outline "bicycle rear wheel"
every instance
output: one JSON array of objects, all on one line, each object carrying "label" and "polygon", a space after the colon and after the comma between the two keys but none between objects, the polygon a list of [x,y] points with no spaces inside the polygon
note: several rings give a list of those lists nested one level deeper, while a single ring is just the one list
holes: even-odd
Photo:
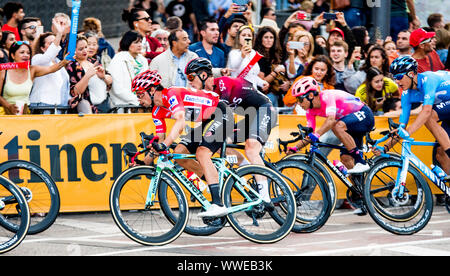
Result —
[{"label": "bicycle rear wheel", "polygon": [[0,254],[10,251],[19,245],[25,237],[28,231],[30,224],[30,217],[29,208],[26,200],[20,189],[12,182],[0,175],[0,220],[3,222],[2,225],[8,224],[12,224],[16,226],[15,231],[10,231],[4,228],[0,228]]},{"label": "bicycle rear wheel", "polygon": [[[28,234],[37,234],[49,228],[55,221],[59,213],[60,207],[60,195],[56,184],[50,175],[37,164],[23,160],[11,160],[0,164],[0,175],[2,175],[9,179],[21,188],[21,189],[28,201],[31,215],[31,220]],[[12,224],[5,224],[4,227],[11,227],[10,230],[13,231],[19,226]]]},{"label": "bicycle rear wheel", "polygon": [[[150,182],[155,175],[155,168],[148,166],[140,166],[129,169],[121,174],[113,184],[110,193],[110,206],[112,215],[115,222],[124,234],[133,240],[144,245],[162,245],[167,244],[173,241],[181,235],[187,222],[188,216],[188,207],[186,197],[176,181],[170,177],[167,173],[163,172],[161,178],[161,182],[165,182],[167,188],[164,199],[161,198],[160,187],[160,182],[158,185],[156,198],[154,200],[154,205],[149,208],[145,208],[145,204]],[[168,203],[166,207],[171,209],[171,212],[177,216],[175,223],[168,219],[161,205],[162,201]]]},{"label": "bicycle rear wheel", "polygon": [[392,196],[392,191],[395,185],[396,180],[400,173],[403,165],[401,161],[395,160],[376,163],[367,174],[364,187],[364,201],[370,216],[374,219],[376,223],[389,232],[401,235],[408,235],[416,233],[423,229],[427,224],[431,218],[433,207],[433,199],[431,191],[427,183],[418,170],[410,163],[405,184],[406,191],[403,199],[397,199]]},{"label": "bicycle rear wheel", "polygon": [[322,177],[310,166],[298,160],[292,159],[283,159],[275,164],[278,170],[285,178],[286,182],[290,185],[295,197],[297,205],[297,211],[296,222],[292,230],[293,231],[299,233],[308,233],[316,231],[324,225],[330,216],[332,207],[330,193]]},{"label": "bicycle rear wheel", "polygon": [[[248,240],[258,243],[274,243],[286,237],[290,232],[295,222],[296,214],[296,207],[294,195],[289,187],[280,175],[267,167],[256,165],[246,165],[236,169],[235,174],[240,177],[237,179],[232,175],[228,177],[224,184],[222,191],[222,197],[224,204],[227,208],[234,207],[254,201],[258,196],[251,192],[250,187],[254,190],[258,185],[255,178],[267,178],[269,193],[271,198],[271,202],[274,206],[274,210],[267,210],[262,203],[238,212],[228,214],[227,218],[230,224],[237,233]],[[246,186],[241,186],[240,179]]]}]

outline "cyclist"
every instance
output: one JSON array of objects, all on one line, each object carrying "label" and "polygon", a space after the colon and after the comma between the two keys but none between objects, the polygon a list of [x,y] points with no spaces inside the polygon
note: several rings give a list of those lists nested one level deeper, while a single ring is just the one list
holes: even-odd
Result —
[{"label": "cyclist", "polygon": [[[149,107],[153,106],[152,113],[153,120],[156,127],[156,132],[163,141],[153,148],[158,152],[167,150],[169,145],[179,138],[186,124],[186,121],[201,122],[201,126],[191,129],[185,136],[192,141],[189,145],[190,150],[195,154],[199,164],[204,172],[212,197],[212,206],[206,211],[199,213],[199,217],[219,217],[227,214],[227,208],[221,204],[221,198],[219,192],[218,172],[211,160],[211,155],[220,148],[226,138],[226,129],[232,129],[234,123],[231,110],[223,103],[219,102],[219,96],[215,93],[202,90],[196,90],[179,87],[164,88],[161,84],[161,77],[157,71],[152,71],[148,70],[135,77],[132,83],[132,89],[137,95],[142,106]],[[174,118],[175,122],[170,132],[166,135],[166,128],[165,119]],[[150,159],[146,157],[145,163],[149,165]],[[179,144],[174,152],[179,152]],[[189,171],[193,168],[185,168]]]},{"label": "cyclist", "polygon": [[[356,97],[346,92],[339,90],[328,90],[320,91],[320,87],[317,81],[311,77],[305,77],[295,83],[292,88],[292,92],[301,106],[306,111],[307,125],[314,130],[309,136],[302,140],[294,147],[288,148],[288,153],[296,152],[310,143],[318,141],[319,137],[331,129],[344,145],[345,149],[341,151],[341,159],[344,165],[349,169],[347,173],[361,173],[368,170],[369,166],[365,161],[362,154],[363,137],[367,133],[371,131],[374,125],[374,117],[372,111]],[[327,118],[320,128],[316,131],[316,116],[325,117]]]},{"label": "cyclist", "polygon": [[[237,114],[246,117],[236,124],[236,129],[233,141],[235,143],[245,142],[245,154],[251,164],[265,165],[261,157],[260,152],[268,139],[272,130],[277,125],[277,113],[268,97],[256,90],[251,83],[242,78],[233,78],[225,76],[217,78],[213,78],[211,62],[205,58],[197,58],[190,61],[187,65],[185,69],[189,85],[196,89],[204,89],[215,92],[220,95],[220,100],[224,102]],[[259,193],[267,204],[270,200],[268,185],[267,180],[261,179],[257,179],[259,191]],[[233,151],[237,156],[241,155],[237,151]],[[270,207],[266,204],[266,209]]]},{"label": "cyclist", "polygon": [[[417,73],[418,64],[416,60],[410,56],[406,56],[395,59],[390,66],[390,71],[393,75],[396,82],[402,89],[401,103],[402,111],[399,122],[405,128],[409,120],[412,105],[423,103],[422,108],[415,121],[406,128],[407,135],[411,135],[424,125],[433,135],[439,144],[436,156],[437,159],[446,173],[449,174],[450,170],[450,103],[450,72],[444,71]],[[384,147],[385,153],[398,142],[399,138],[396,136],[387,141]],[[377,155],[381,154],[380,150],[374,149],[374,153]],[[442,126],[438,123],[442,120]]]}]

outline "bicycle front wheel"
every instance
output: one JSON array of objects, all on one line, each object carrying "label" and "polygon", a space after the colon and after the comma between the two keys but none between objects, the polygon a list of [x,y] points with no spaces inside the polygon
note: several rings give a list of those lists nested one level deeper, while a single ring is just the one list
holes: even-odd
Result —
[{"label": "bicycle front wheel", "polygon": [[390,161],[386,160],[385,162],[377,162],[367,174],[364,187],[364,201],[370,215],[378,225],[389,232],[401,235],[408,235],[416,233],[423,229],[427,224],[431,218],[433,207],[433,199],[431,191],[427,183],[418,170],[410,164],[405,183],[405,191],[404,195],[401,199],[395,198],[392,194],[396,181],[399,176],[403,165],[401,161],[395,160]]},{"label": "bicycle front wheel", "polygon": [[273,206],[273,210],[265,208],[263,204],[254,205],[243,210],[228,214],[227,218],[230,224],[237,233],[248,240],[258,243],[274,243],[286,237],[290,232],[295,222],[296,214],[296,210],[295,199],[292,191],[280,175],[267,167],[256,165],[246,165],[234,170],[239,179],[232,175],[228,177],[224,184],[222,191],[222,197],[224,204],[227,208],[235,207],[255,201],[259,197],[251,190],[258,191],[258,182],[262,179],[267,180],[269,192]]},{"label": "bicycle front wheel", "polygon": [[[60,195],[56,184],[50,175],[37,164],[23,160],[11,160],[0,164],[0,174],[9,179],[22,189],[22,191],[27,199],[29,205],[31,216],[30,228],[28,234],[36,234],[42,232],[50,227],[55,221],[59,213],[60,207]],[[5,224],[4,227],[13,227],[9,230],[14,231],[18,228],[18,225],[10,224]]]},{"label": "bicycle front wheel", "polygon": [[[150,182],[155,175],[155,171],[154,167],[148,166],[139,166],[127,170],[121,174],[113,184],[110,193],[110,206],[113,218],[115,222],[124,234],[133,240],[144,245],[162,245],[167,244],[173,241],[181,235],[187,222],[188,216],[188,207],[186,198],[184,193],[175,180],[168,175],[167,173],[163,172],[160,181],[167,185],[167,190],[164,199],[161,199],[160,190],[160,183],[158,183],[157,194],[151,207],[145,207],[146,200]],[[164,209],[161,205],[161,201],[166,202],[172,213],[177,215],[175,222],[171,221],[167,216]],[[171,200],[167,202],[167,197]]]},{"label": "bicycle front wheel", "polygon": [[[17,186],[12,182],[0,175],[0,220],[3,222],[2,225],[10,224],[10,227],[6,228],[0,228],[0,254],[10,251],[19,245],[25,237],[28,231],[30,224],[30,216],[28,204],[24,196],[18,186]],[[11,227],[15,229],[15,231],[10,231]]]}]

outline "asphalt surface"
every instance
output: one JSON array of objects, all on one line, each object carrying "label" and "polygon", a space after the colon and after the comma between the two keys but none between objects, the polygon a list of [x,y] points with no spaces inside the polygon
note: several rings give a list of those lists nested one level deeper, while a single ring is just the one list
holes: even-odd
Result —
[{"label": "asphalt surface", "polygon": [[18,247],[3,255],[12,256],[355,256],[450,256],[450,215],[443,206],[435,206],[432,219],[426,227],[420,232],[410,236],[400,236],[389,233],[382,229],[371,220],[370,216],[359,216],[353,215],[351,210],[336,210],[325,225],[319,230],[313,233],[305,234],[292,233],[278,243],[261,245],[246,240],[237,235],[231,227],[227,226],[216,234],[204,237],[197,237],[186,234],[182,234],[179,238],[170,244],[164,246],[152,247],[140,245],[126,237],[115,224],[110,213],[94,213],[60,214],[53,226],[44,232],[36,235],[29,235]]}]

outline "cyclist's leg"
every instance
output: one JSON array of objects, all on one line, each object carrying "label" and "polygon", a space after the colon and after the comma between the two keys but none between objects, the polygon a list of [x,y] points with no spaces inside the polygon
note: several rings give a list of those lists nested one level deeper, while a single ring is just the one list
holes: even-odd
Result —
[{"label": "cyclist's leg", "polygon": [[[195,133],[202,130],[202,125],[194,129],[190,129],[186,135],[182,136],[180,141],[176,147],[173,153],[182,154],[195,154],[198,147],[200,143],[193,138]],[[187,171],[194,172],[197,176],[202,177],[204,173],[202,168],[198,161],[193,159],[177,159],[176,162],[181,166],[187,170]]]},{"label": "cyclist's leg", "polygon": [[[450,137],[450,102],[447,101],[433,107],[432,115],[430,117],[426,122],[425,125],[429,131],[433,134],[439,144],[437,151],[436,157],[445,172],[448,174],[450,173]],[[440,126],[439,121],[443,121]]]}]

